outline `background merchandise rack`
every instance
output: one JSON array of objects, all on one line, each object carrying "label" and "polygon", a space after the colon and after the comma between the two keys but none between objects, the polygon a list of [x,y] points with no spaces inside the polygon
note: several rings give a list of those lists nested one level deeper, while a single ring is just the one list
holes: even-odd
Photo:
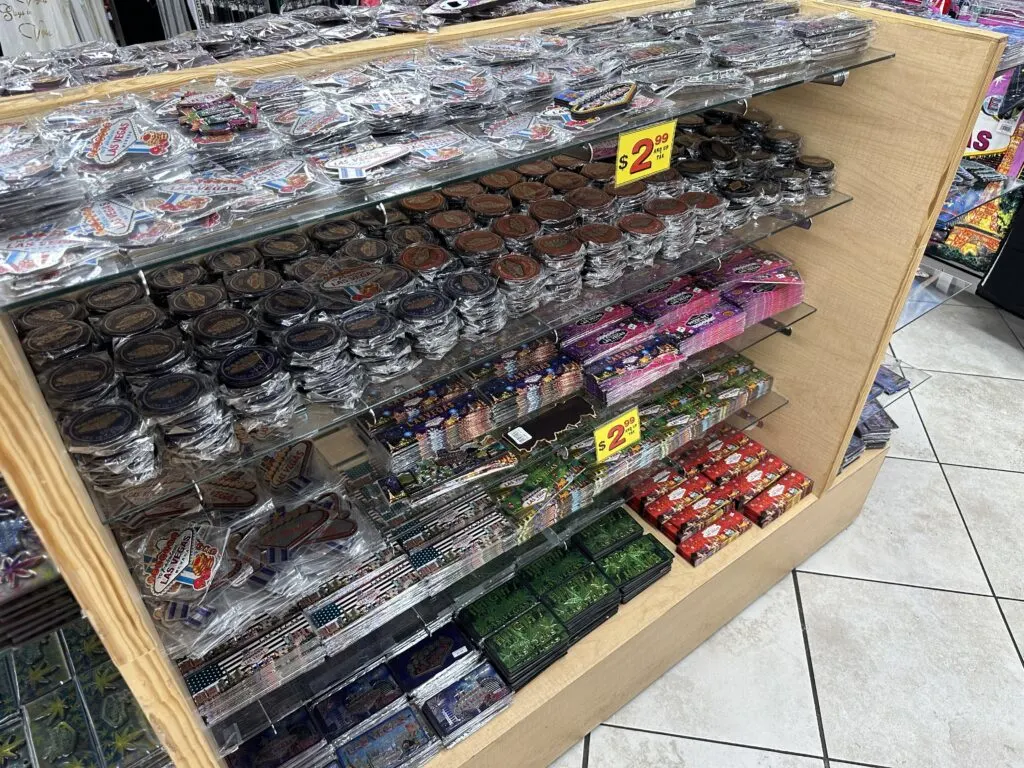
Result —
[{"label": "background merchandise rack", "polygon": [[[835,160],[841,191],[854,200],[812,220],[797,216],[801,228],[775,227],[768,245],[791,258],[806,283],[805,302],[817,309],[789,334],[773,334],[744,353],[771,376],[790,404],[762,422],[755,408],[753,436],[812,479],[815,489],[771,527],[752,529],[712,559],[696,568],[675,557],[670,571],[519,692],[508,709],[463,742],[433,757],[432,766],[545,766],[678,661],[855,518],[882,463],[884,451],[869,451],[838,476],[840,465],[971,126],[1004,46],[1001,36],[873,10],[854,10],[876,22],[874,49],[896,53],[851,73],[842,88],[805,84],[757,96],[752,103],[803,136],[805,150]],[[175,764],[190,767],[222,765],[222,747],[201,719],[177,669],[167,655],[111,532],[69,457],[7,314],[0,340],[0,468]],[[416,48],[426,41],[414,34],[234,63],[226,68],[238,73],[273,73]],[[611,13],[632,15],[652,9],[637,0],[609,0],[587,6],[464,25],[433,36],[451,40],[570,22],[583,24]],[[143,78],[0,102],[0,119],[18,118],[88,97],[181,83],[208,74],[196,69],[184,74]],[[319,450],[333,466],[352,467],[364,446],[340,418],[314,428]],[[954,51],[961,68],[956,82],[936,86],[933,75]],[[826,2],[808,2],[803,12],[820,15],[850,9]],[[309,221],[338,211],[313,211]]]}]

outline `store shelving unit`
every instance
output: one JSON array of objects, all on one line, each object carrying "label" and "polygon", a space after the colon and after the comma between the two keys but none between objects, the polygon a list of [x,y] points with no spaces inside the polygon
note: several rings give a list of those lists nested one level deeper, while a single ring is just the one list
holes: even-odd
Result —
[{"label": "store shelving unit", "polygon": [[[804,83],[756,96],[753,103],[804,136],[805,151],[834,159],[843,194],[822,210],[798,212],[737,236],[731,247],[763,239],[793,260],[806,281],[806,304],[817,308],[788,333],[766,334],[744,352],[772,376],[788,407],[749,414],[758,439],[814,480],[815,491],[775,524],[745,533],[736,543],[696,569],[677,558],[670,573],[630,603],[522,691],[508,710],[461,744],[434,757],[431,766],[544,766],[632,697],[856,517],[885,455],[870,450],[837,478],[839,464],[916,273],[931,225],[938,213],[977,108],[1002,52],[1000,36],[872,10],[856,10],[878,23],[874,48],[865,56],[814,74],[859,68],[841,88]],[[202,723],[177,671],[167,657],[103,515],[76,474],[7,317],[0,333],[0,467],[176,764],[196,768],[220,764],[220,755],[272,714],[266,710],[245,727],[238,721],[215,734]],[[331,65],[423,45],[427,36],[412,34],[222,65],[216,71],[262,73]],[[651,10],[648,0],[608,0],[586,6],[463,25],[438,32],[430,41],[449,40]],[[191,71],[0,101],[0,120],[27,115],[87,97],[175,84],[215,72]],[[236,242],[412,192],[406,187],[329,200],[229,234]],[[628,278],[608,293],[589,295],[579,308],[536,314],[499,343],[511,346],[571,320],[575,313],[629,295],[666,272]],[[349,466],[362,449],[344,424],[355,413],[328,413],[307,428],[333,463]],[[99,279],[194,256],[226,244],[223,238],[114,263]],[[370,395],[375,404],[497,351],[493,343],[485,350],[465,349],[465,362],[418,371],[408,380]],[[670,114],[645,115],[643,125],[746,94],[723,94],[713,102],[676,104]],[[276,693],[277,713],[303,698],[301,677]],[[960,70],[956,81],[937,83],[933,77],[954,54]],[[811,1],[805,7],[811,13],[846,11],[850,7]],[[461,179],[523,159],[458,170]],[[564,541],[556,527],[536,547]],[[418,189],[439,186],[455,176],[428,179]],[[511,572],[499,563],[490,579]],[[77,290],[81,285],[54,286],[54,292]],[[566,525],[579,525],[593,509]]]}]

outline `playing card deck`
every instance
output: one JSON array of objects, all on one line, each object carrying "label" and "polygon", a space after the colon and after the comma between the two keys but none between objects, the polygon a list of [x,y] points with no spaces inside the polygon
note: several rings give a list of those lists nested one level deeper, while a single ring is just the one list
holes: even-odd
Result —
[{"label": "playing card deck", "polygon": [[479,663],[480,654],[454,624],[448,624],[388,661],[388,665],[400,686],[414,702],[422,703],[440,690],[464,676]]},{"label": "playing card deck", "polygon": [[792,470],[783,475],[781,479],[745,504],[740,510],[758,526],[763,527],[786,512],[811,491],[812,481],[797,470]]},{"label": "playing card deck", "polygon": [[488,592],[461,610],[458,615],[458,622],[475,642],[480,643],[501,628],[536,605],[538,601],[534,593],[525,587],[511,581]]},{"label": "playing card deck", "polygon": [[460,679],[425,701],[423,708],[424,714],[447,748],[451,747],[481,727],[512,703],[513,693],[491,664],[484,662]]},{"label": "playing card deck", "polygon": [[488,637],[484,642],[484,648],[489,658],[513,690],[518,690],[567,652],[570,640],[568,631],[550,610],[542,604],[536,603],[525,612]]},{"label": "playing card deck", "polygon": [[643,527],[624,509],[619,507],[588,526],[573,537],[573,541],[587,556],[596,561],[618,548],[624,546],[643,534]]},{"label": "playing card deck", "polygon": [[735,539],[752,525],[751,521],[741,513],[734,511],[728,511],[714,522],[682,542],[678,545],[677,550],[691,565],[697,566]]},{"label": "playing card deck", "polygon": [[672,553],[667,549],[650,534],[644,534],[595,561],[597,566],[620,592],[622,603],[626,603],[671,570]]},{"label": "playing card deck", "polygon": [[311,712],[324,736],[333,743],[343,743],[353,736],[369,727],[386,719],[407,705],[407,700],[403,691],[396,681],[387,665],[381,663],[312,705]]},{"label": "playing card deck", "polygon": [[424,764],[441,749],[441,743],[412,708],[406,707],[382,722],[370,727],[336,749],[338,758],[343,768],[415,768]]},{"label": "playing card deck", "polygon": [[541,595],[541,600],[565,627],[569,634],[570,645],[575,642],[616,612],[621,596],[619,591],[597,566],[591,563],[561,584]]}]

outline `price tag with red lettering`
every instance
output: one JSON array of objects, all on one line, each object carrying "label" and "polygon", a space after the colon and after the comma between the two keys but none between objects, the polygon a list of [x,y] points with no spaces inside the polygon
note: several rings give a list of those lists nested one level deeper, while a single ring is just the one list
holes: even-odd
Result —
[{"label": "price tag with red lettering", "polygon": [[672,120],[638,130],[620,134],[618,139],[617,158],[615,173],[615,185],[624,185],[664,171],[670,168],[676,122]]},{"label": "price tag with red lettering", "polygon": [[635,407],[602,425],[594,431],[594,437],[597,463],[603,462],[611,456],[639,441],[641,436],[640,419],[638,409]]}]

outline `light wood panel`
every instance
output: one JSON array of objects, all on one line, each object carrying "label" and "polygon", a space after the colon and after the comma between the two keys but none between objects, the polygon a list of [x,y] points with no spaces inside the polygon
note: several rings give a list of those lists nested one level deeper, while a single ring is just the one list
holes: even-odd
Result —
[{"label": "light wood panel", "polygon": [[[790,230],[772,238],[768,245],[793,258],[807,282],[807,301],[819,311],[794,329],[793,337],[774,337],[752,349],[749,356],[772,373],[792,404],[767,425],[771,443],[789,461],[810,474],[820,489],[834,477],[935,221],[986,88],[1004,47],[1001,36],[879,11],[853,10],[878,22],[876,47],[897,52],[896,59],[855,70],[843,87],[812,85],[755,98],[754,104],[804,136],[806,152],[829,156],[837,163],[839,189],[854,196],[853,203],[814,220],[810,231]],[[956,77],[945,75],[950,61],[956,61]],[[810,8],[838,10],[826,4],[812,3]]]},{"label": "light wood panel", "polygon": [[753,528],[696,569],[677,557],[671,572],[628,604],[621,606],[617,615],[569,650],[568,654],[517,694],[510,708],[459,745],[440,754],[427,765],[434,768],[543,768],[668,670],[856,518],[886,454],[881,450],[844,478],[844,482],[820,498],[811,497],[766,529]]},{"label": "light wood panel", "polygon": [[177,765],[198,768],[220,764],[215,750],[179,675],[167,657],[120,552],[108,529],[104,526],[70,460],[18,342],[9,318],[4,316],[0,333],[0,460],[0,469],[80,605]]},{"label": "light wood panel", "polygon": [[591,21],[603,15],[634,14],[665,8],[687,8],[693,6],[694,0],[663,2],[656,0],[604,0],[588,4],[448,26],[433,33],[407,33],[286,53],[134,78],[110,81],[48,92],[0,98],[0,120],[10,120],[48,111],[79,101],[174,87],[195,81],[212,79],[222,75],[251,76],[309,70],[329,66],[349,65],[365,59],[441,43],[459,41],[470,37],[504,35],[542,26],[558,26],[586,20]]}]

